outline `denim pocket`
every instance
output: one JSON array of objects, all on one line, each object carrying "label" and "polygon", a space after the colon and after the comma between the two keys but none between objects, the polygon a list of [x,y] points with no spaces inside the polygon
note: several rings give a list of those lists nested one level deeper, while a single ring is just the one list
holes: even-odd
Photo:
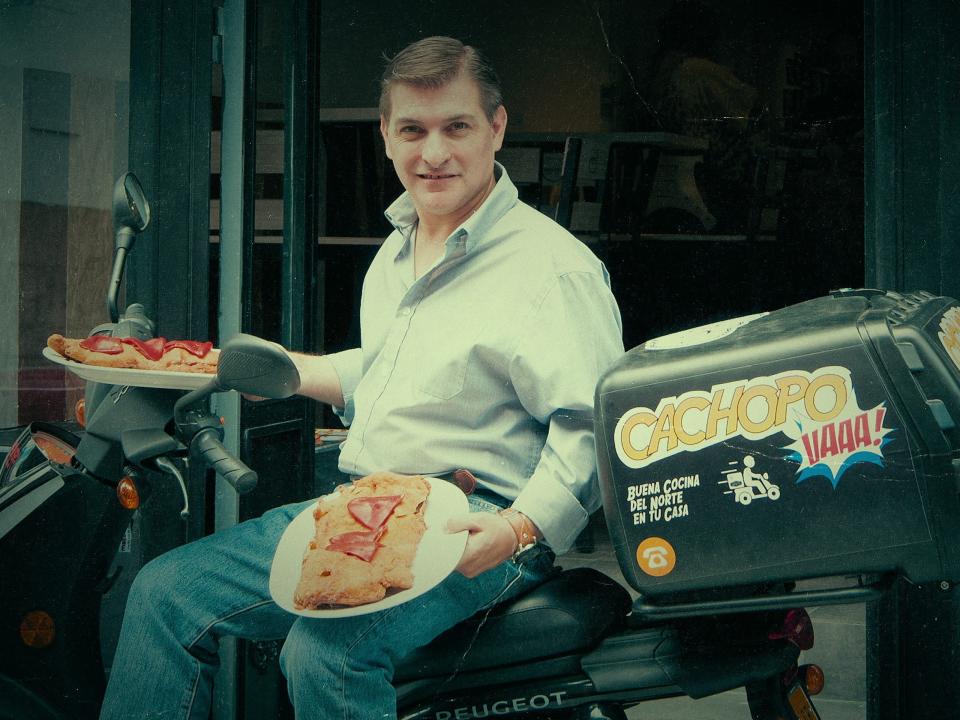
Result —
[{"label": "denim pocket", "polygon": [[504,506],[499,505],[477,494],[472,494],[467,496],[470,512],[485,512],[496,513],[500,511]]},{"label": "denim pocket", "polygon": [[487,610],[521,595],[535,588],[557,571],[554,565],[554,552],[546,545],[537,545],[515,558],[509,559],[485,573],[490,575],[489,581],[496,586],[496,595],[480,609]]}]

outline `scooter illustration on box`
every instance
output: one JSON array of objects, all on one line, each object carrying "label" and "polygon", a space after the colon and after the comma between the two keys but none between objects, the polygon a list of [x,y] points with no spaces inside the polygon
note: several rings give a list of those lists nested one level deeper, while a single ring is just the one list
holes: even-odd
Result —
[{"label": "scooter illustration on box", "polygon": [[[734,494],[735,500],[744,506],[748,505],[755,499],[767,499],[775,501],[780,497],[780,487],[769,481],[769,474],[765,472],[760,473],[754,472],[756,461],[752,455],[746,455],[742,462],[742,469],[738,470],[734,469],[721,471],[725,478],[719,482],[727,485],[728,489],[724,494]],[[730,465],[737,465],[736,461],[732,461]]]}]

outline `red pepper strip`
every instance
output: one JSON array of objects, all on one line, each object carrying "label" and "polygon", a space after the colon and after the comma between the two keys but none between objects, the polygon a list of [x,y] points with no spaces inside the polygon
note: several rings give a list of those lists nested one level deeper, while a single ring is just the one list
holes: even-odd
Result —
[{"label": "red pepper strip", "polygon": [[123,353],[123,346],[119,339],[103,335],[96,335],[86,338],[80,342],[80,347],[90,351],[113,355]]},{"label": "red pepper strip", "polygon": [[348,502],[348,511],[359,523],[372,530],[377,530],[381,528],[397,506],[402,501],[402,496],[383,496],[379,497],[361,497]]},{"label": "red pepper strip", "polygon": [[349,532],[332,537],[325,549],[332,551],[336,551],[351,555],[365,561],[370,562],[381,545],[377,542],[383,533],[382,529],[377,531],[361,532]]},{"label": "red pepper strip", "polygon": [[154,361],[158,360],[163,356],[164,350],[165,339],[161,337],[143,341],[133,338],[121,338],[121,342],[133,346],[140,354],[149,359]]},{"label": "red pepper strip", "polygon": [[213,346],[213,343],[208,341],[204,342],[197,341],[177,340],[167,341],[164,347],[164,351],[174,348],[180,348],[193,355],[199,358],[203,358],[209,353]]}]

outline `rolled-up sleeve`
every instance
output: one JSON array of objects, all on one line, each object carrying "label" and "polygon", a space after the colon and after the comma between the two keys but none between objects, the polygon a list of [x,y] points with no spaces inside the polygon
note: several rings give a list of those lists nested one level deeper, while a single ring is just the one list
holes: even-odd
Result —
[{"label": "rolled-up sleeve", "polygon": [[327,355],[338,375],[344,400],[344,406],[341,408],[334,406],[333,409],[345,426],[349,426],[353,420],[355,409],[353,400],[355,391],[361,379],[363,370],[362,365],[362,351],[359,347]]},{"label": "rolled-up sleeve", "polygon": [[620,314],[604,270],[594,272],[580,271],[559,275],[543,292],[528,318],[521,323],[522,338],[511,364],[511,379],[526,410],[547,428],[546,442],[532,474],[513,504],[539,527],[546,541],[558,554],[568,550],[587,523],[590,514],[600,506],[593,432],[593,402],[595,388],[602,374],[623,352]]}]

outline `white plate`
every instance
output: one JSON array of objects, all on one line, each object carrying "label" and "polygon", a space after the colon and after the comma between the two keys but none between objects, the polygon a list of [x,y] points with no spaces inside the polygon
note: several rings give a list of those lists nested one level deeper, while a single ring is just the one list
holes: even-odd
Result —
[{"label": "white plate", "polygon": [[286,529],[277,546],[272,565],[269,586],[272,597],[279,606],[288,611],[305,617],[330,618],[361,615],[400,605],[426,592],[438,584],[454,570],[464,551],[468,534],[467,530],[449,535],[445,529],[447,519],[454,515],[469,512],[469,504],[463,492],[449,482],[427,478],[432,487],[424,510],[426,530],[421,539],[412,567],[414,582],[412,587],[386,596],[383,600],[358,606],[316,610],[303,610],[295,608],[293,601],[295,589],[299,581],[303,556],[309,542],[315,534],[314,503],[299,514]]},{"label": "white plate", "polygon": [[210,373],[198,373],[167,371],[158,371],[130,368],[116,368],[82,364],[63,357],[49,347],[45,347],[42,354],[45,358],[62,366],[84,380],[114,385],[190,390],[206,386],[217,375]]}]

